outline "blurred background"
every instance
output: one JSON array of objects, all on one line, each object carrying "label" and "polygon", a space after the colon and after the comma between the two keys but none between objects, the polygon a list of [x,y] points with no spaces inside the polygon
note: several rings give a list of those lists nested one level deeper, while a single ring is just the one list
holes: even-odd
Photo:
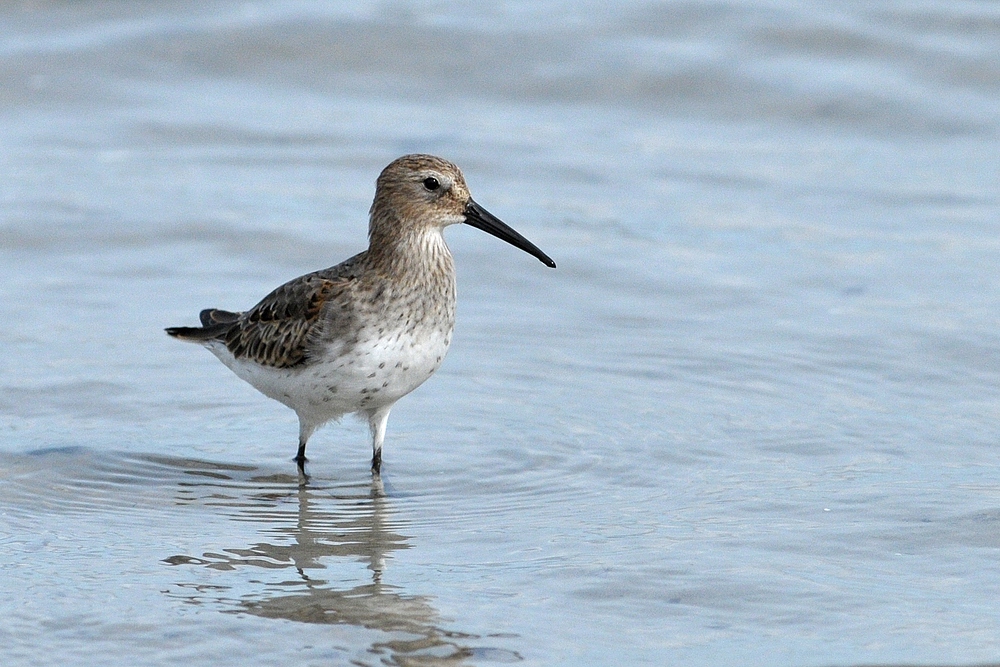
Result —
[{"label": "blurred background", "polygon": [[[5,665],[326,664],[970,664],[1000,659],[1000,466],[1000,275],[1000,4],[974,1],[405,2],[33,1],[0,3],[0,562],[0,655]],[[448,229],[459,275],[458,322],[451,353],[436,377],[395,406],[386,439],[384,488],[369,479],[367,429],[351,419],[312,438],[309,485],[295,475],[296,417],[233,376],[206,351],[168,339],[163,327],[195,324],[200,308],[245,309],[290,277],[337,263],[366,247],[367,214],[380,168],[409,151],[435,153],[460,164],[476,200],[554,257],[556,270],[472,228]]]}]

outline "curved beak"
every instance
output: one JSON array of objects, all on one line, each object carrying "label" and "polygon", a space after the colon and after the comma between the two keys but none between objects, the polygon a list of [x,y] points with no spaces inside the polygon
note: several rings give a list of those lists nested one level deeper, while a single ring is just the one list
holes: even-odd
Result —
[{"label": "curved beak", "polygon": [[537,258],[550,268],[556,268],[556,263],[536,246],[510,227],[477,204],[474,200],[470,199],[465,207],[465,223],[482,230],[532,255]]}]

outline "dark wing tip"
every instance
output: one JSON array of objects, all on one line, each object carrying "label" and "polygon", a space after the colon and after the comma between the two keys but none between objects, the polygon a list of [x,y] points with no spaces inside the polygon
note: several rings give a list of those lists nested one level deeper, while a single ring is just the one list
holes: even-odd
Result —
[{"label": "dark wing tip", "polygon": [[185,338],[190,336],[194,332],[200,331],[200,328],[186,327],[169,327],[164,329],[167,334],[176,338]]}]

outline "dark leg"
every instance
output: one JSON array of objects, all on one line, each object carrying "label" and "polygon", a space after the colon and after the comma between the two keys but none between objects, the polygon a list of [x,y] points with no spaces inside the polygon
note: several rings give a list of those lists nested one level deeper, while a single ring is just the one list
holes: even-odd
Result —
[{"label": "dark leg", "polygon": [[300,414],[299,417],[299,436],[297,453],[294,459],[301,470],[307,460],[305,454],[306,445],[311,435],[316,429],[317,425],[305,422]]},{"label": "dark leg", "polygon": [[305,455],[306,442],[300,439],[297,454],[293,460],[297,462],[300,468],[304,466],[302,465],[308,460]]},{"label": "dark leg", "polygon": [[304,465],[307,460],[305,456],[305,442],[300,440],[297,455],[293,460],[296,462],[297,466],[300,487],[304,487],[307,483],[309,478],[305,471]]},{"label": "dark leg", "polygon": [[392,405],[388,405],[367,412],[370,428],[372,435],[372,447],[373,453],[371,470],[373,475],[377,476],[380,474],[382,455],[382,449],[387,421]]}]

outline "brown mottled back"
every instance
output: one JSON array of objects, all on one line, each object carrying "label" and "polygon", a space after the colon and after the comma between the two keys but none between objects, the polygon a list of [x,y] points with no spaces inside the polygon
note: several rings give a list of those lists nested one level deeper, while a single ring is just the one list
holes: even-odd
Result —
[{"label": "brown mottled back", "polygon": [[340,298],[346,305],[350,303],[348,295],[357,277],[357,269],[363,257],[363,253],[336,266],[296,278],[275,289],[250,310],[242,313],[228,313],[224,311],[204,311],[203,321],[216,322],[201,328],[172,328],[167,331],[176,337],[202,341],[221,340],[237,359],[248,360],[273,368],[292,368],[308,361],[309,342],[314,338],[318,327],[332,327],[339,321],[339,328],[349,328],[355,314],[346,306],[321,318],[326,305]]}]

